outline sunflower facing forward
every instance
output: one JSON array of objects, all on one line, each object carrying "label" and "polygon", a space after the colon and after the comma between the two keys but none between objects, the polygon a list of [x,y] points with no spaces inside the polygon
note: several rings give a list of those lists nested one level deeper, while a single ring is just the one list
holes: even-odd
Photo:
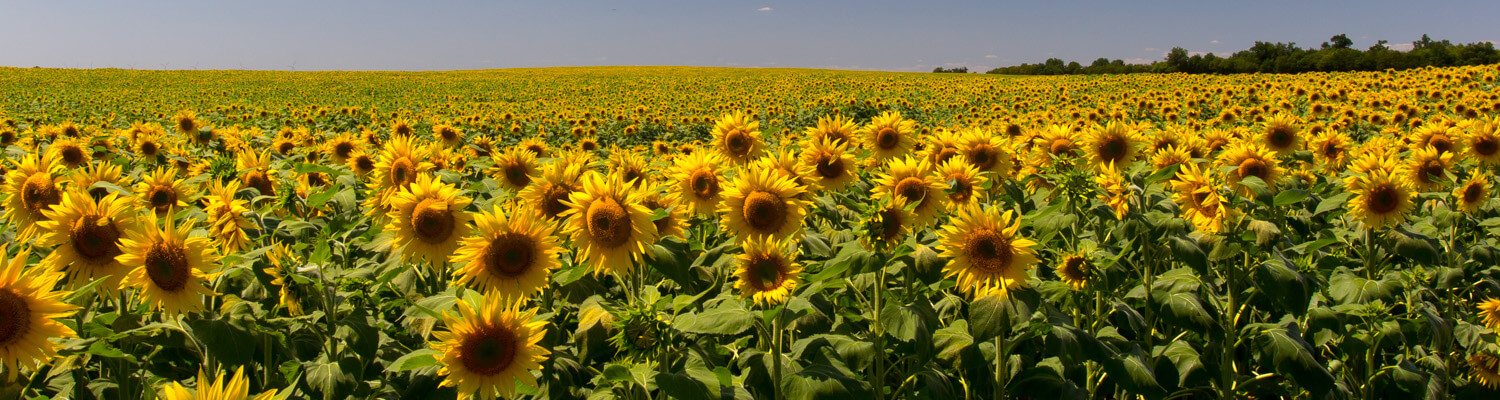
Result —
[{"label": "sunflower facing forward", "polygon": [[780,304],[788,298],[798,285],[801,266],[795,262],[796,253],[788,248],[788,242],[774,239],[768,236],[748,239],[744,244],[744,253],[736,257],[738,264],[735,273],[737,280],[733,286],[741,292],[742,297],[751,298],[756,304],[771,305]]},{"label": "sunflower facing forward", "polygon": [[1415,192],[1409,183],[1399,179],[1382,169],[1374,169],[1367,174],[1348,177],[1346,186],[1348,191],[1355,194],[1347,204],[1351,215],[1363,222],[1367,229],[1376,229],[1389,225],[1400,224],[1415,207],[1414,198]]},{"label": "sunflower facing forward", "polygon": [[37,233],[36,223],[47,218],[42,212],[61,202],[63,191],[58,187],[55,177],[62,169],[49,157],[39,157],[35,154],[29,154],[12,170],[5,177],[5,204],[4,216],[12,225],[16,226],[17,240],[24,243],[35,237]]},{"label": "sunflower facing forward", "polygon": [[1135,161],[1139,153],[1140,140],[1139,134],[1132,125],[1114,122],[1105,125],[1097,126],[1086,135],[1083,141],[1086,152],[1092,159],[1095,166],[1102,166],[1112,164],[1127,168]]},{"label": "sunflower facing forward", "polygon": [[189,237],[191,224],[176,225],[172,218],[166,217],[164,227],[155,223],[145,223],[145,229],[130,231],[121,241],[120,248],[122,252],[116,259],[127,268],[131,268],[123,283],[127,287],[138,288],[140,302],[171,315],[201,311],[205,307],[201,296],[215,294],[202,284],[214,275],[205,272],[217,269],[218,256],[214,251],[209,239],[202,237]]},{"label": "sunflower facing forward", "polygon": [[535,156],[532,152],[513,147],[509,150],[494,157],[494,166],[489,170],[490,175],[497,178],[504,187],[517,191],[523,190],[532,183],[534,176],[539,174],[539,165]]},{"label": "sunflower facing forward", "polygon": [[469,234],[472,216],[464,210],[473,201],[468,197],[462,196],[459,189],[438,179],[430,174],[422,174],[412,183],[391,198],[391,209],[385,231],[395,233],[390,242],[392,251],[397,252],[408,262],[422,260],[430,267],[441,267],[459,246],[459,240]]},{"label": "sunflower facing forward", "polygon": [[634,268],[634,264],[646,251],[647,246],[657,238],[656,229],[650,218],[651,214],[640,202],[639,195],[617,176],[606,177],[597,173],[590,173],[583,178],[582,190],[571,193],[567,204],[570,208],[564,214],[573,244],[578,247],[578,262],[590,263],[595,274],[616,273],[628,273]]},{"label": "sunflower facing forward", "polygon": [[889,159],[906,155],[911,152],[916,143],[916,136],[915,121],[904,119],[899,112],[889,111],[872,118],[871,122],[859,129],[858,134],[861,138],[864,147],[870,151],[873,161],[880,162]]},{"label": "sunflower facing forward", "polygon": [[1218,158],[1219,165],[1225,167],[1236,167],[1226,174],[1227,182],[1238,186],[1240,194],[1247,196],[1254,195],[1249,186],[1239,185],[1243,179],[1253,176],[1262,180],[1268,188],[1275,191],[1277,182],[1285,172],[1273,152],[1264,146],[1253,142],[1241,142],[1229,146]]},{"label": "sunflower facing forward", "polygon": [[[15,256],[6,260],[0,272],[0,362],[8,373],[11,381],[15,381],[21,366],[33,370],[56,355],[60,345],[50,339],[76,336],[75,331],[55,320],[72,316],[77,308],[62,301],[70,292],[53,290],[64,274],[48,268],[25,268],[30,254],[29,249],[22,248]],[[6,246],[0,245],[0,260],[7,256]]]},{"label": "sunflower facing forward", "polygon": [[728,160],[739,165],[744,165],[755,159],[765,147],[759,128],[759,122],[754,120],[744,112],[737,111],[733,113],[726,114],[719,119],[712,130],[714,148]]},{"label": "sunflower facing forward", "polygon": [[553,229],[551,224],[536,217],[530,208],[512,208],[506,209],[497,205],[490,211],[481,213],[475,217],[476,233],[463,240],[462,245],[451,257],[452,262],[463,265],[454,272],[458,284],[469,284],[481,291],[493,290],[508,297],[525,298],[546,286],[550,271],[559,267],[558,256],[560,252],[556,239],[550,235]]},{"label": "sunflower facing forward", "polygon": [[161,399],[170,400],[243,400],[249,399],[258,400],[268,400],[276,397],[277,390],[273,389],[252,397],[248,395],[250,379],[244,376],[243,366],[237,368],[232,377],[226,382],[222,372],[215,374],[211,381],[207,371],[200,370],[196,381],[198,386],[196,389],[190,389],[177,382],[173,382],[164,386],[158,394]]},{"label": "sunflower facing forward", "polygon": [[1302,146],[1301,132],[1298,126],[1300,121],[1288,114],[1278,114],[1264,122],[1258,135],[1258,141],[1271,150],[1279,154],[1286,154],[1292,151],[1300,150]]},{"label": "sunflower facing forward", "polygon": [[718,208],[723,222],[721,226],[725,231],[735,234],[740,241],[754,236],[772,236],[779,239],[788,237],[801,230],[807,202],[799,198],[805,191],[782,173],[769,169],[760,169],[742,173],[725,192],[724,199]]},{"label": "sunflower facing forward", "polygon": [[48,219],[37,223],[40,233],[36,244],[43,246],[56,246],[51,254],[42,260],[42,265],[66,273],[70,285],[79,286],[107,276],[109,280],[100,287],[108,293],[119,287],[119,283],[126,271],[124,266],[115,259],[122,253],[121,240],[125,233],[135,230],[137,226],[137,214],[129,199],[112,192],[97,201],[81,191],[68,191],[61,203],[44,212]]},{"label": "sunflower facing forward", "polygon": [[725,159],[717,153],[699,152],[678,159],[673,168],[672,177],[676,182],[681,199],[699,215],[713,215],[719,203],[723,198],[723,185],[726,179],[723,174],[727,171],[725,164]]},{"label": "sunflower facing forward", "polygon": [[944,269],[946,277],[956,278],[958,288],[975,297],[990,295],[1007,296],[1011,290],[1023,286],[1028,272],[1037,261],[1033,248],[1037,243],[1019,236],[1020,223],[1013,210],[1000,213],[997,208],[982,208],[977,205],[971,205],[956,212],[953,220],[939,232],[940,239],[937,247],[943,257],[949,259]]},{"label": "sunflower facing forward", "polygon": [[492,292],[484,296],[478,306],[464,300],[458,303],[459,315],[443,314],[448,330],[433,333],[437,341],[428,345],[439,353],[436,358],[445,365],[438,373],[446,377],[442,384],[446,386],[456,386],[459,399],[478,398],[482,399],[509,398],[514,396],[519,385],[538,386],[533,372],[538,370],[551,352],[537,344],[545,335],[545,321],[533,321],[536,313],[534,309],[520,310],[520,303]]},{"label": "sunflower facing forward", "polygon": [[919,227],[927,225],[935,218],[945,196],[943,192],[947,187],[946,183],[938,181],[933,175],[933,166],[925,160],[908,156],[890,161],[887,165],[887,172],[876,180],[873,199],[880,199],[892,196],[902,197],[906,204],[914,204],[915,224]]},{"label": "sunflower facing forward", "polygon": [[804,146],[800,160],[805,165],[811,167],[812,174],[811,178],[816,181],[819,187],[828,190],[838,190],[853,182],[857,175],[858,166],[854,161],[854,156],[848,152],[848,142],[834,140],[830,138],[814,139],[810,138]]},{"label": "sunflower facing forward", "polygon": [[187,206],[191,199],[192,190],[189,189],[184,179],[174,179],[174,172],[166,168],[160,168],[142,178],[135,188],[135,193],[143,209],[149,209],[160,215],[173,212]]},{"label": "sunflower facing forward", "polygon": [[581,178],[585,170],[582,165],[571,165],[560,162],[555,162],[544,167],[538,177],[529,185],[518,194],[522,202],[543,216],[554,220],[563,218],[565,212],[570,208],[566,203],[571,193],[581,190]]},{"label": "sunflower facing forward", "polygon": [[1465,182],[1454,189],[1453,196],[1456,198],[1459,209],[1468,214],[1474,214],[1490,200],[1491,186],[1491,181],[1487,174],[1475,173],[1470,176]]}]

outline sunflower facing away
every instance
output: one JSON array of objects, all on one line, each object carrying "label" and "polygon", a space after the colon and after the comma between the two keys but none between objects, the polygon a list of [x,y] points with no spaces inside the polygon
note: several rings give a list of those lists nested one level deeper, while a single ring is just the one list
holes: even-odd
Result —
[{"label": "sunflower facing away", "polygon": [[272,389],[253,397],[249,396],[249,389],[250,379],[244,376],[243,366],[237,368],[232,377],[227,382],[222,372],[214,375],[211,381],[207,371],[200,370],[197,379],[197,389],[190,389],[177,382],[173,382],[164,386],[158,394],[160,398],[168,400],[269,400],[274,398],[278,390]]},{"label": "sunflower facing away", "polygon": [[892,196],[899,196],[908,204],[915,204],[915,226],[925,226],[935,218],[944,197],[944,191],[947,185],[933,177],[933,166],[925,160],[908,156],[899,159],[891,160],[887,165],[887,171],[876,180],[873,199],[880,199]]},{"label": "sunflower facing away", "polygon": [[1491,329],[1500,329],[1500,299],[1492,297],[1486,299],[1477,306],[1480,315],[1485,326]]},{"label": "sunflower facing away", "polygon": [[757,304],[772,305],[783,303],[798,286],[801,266],[795,262],[796,253],[788,248],[788,242],[774,239],[768,236],[748,239],[744,244],[744,253],[736,257],[738,264],[735,273],[737,280],[734,285],[741,293],[741,297],[750,298]]},{"label": "sunflower facing away", "polygon": [[[33,370],[56,355],[60,345],[50,339],[76,336],[75,331],[55,320],[72,316],[77,308],[62,301],[70,292],[53,290],[64,274],[48,268],[25,268],[30,254],[29,249],[21,248],[15,256],[6,260],[0,273],[0,362],[9,375],[9,381],[14,382],[21,367]],[[0,257],[5,257],[7,247],[0,244]]]},{"label": "sunflower facing away", "polygon": [[650,219],[651,213],[640,202],[639,195],[617,176],[607,177],[597,173],[590,173],[583,178],[582,190],[571,193],[567,205],[571,208],[564,213],[573,244],[578,247],[578,262],[588,262],[595,274],[615,273],[629,273],[634,267],[634,262],[644,255],[647,248],[657,237],[655,226]]},{"label": "sunflower facing away", "polygon": [[536,313],[534,309],[521,310],[519,302],[492,292],[483,297],[479,305],[472,305],[468,300],[458,302],[459,315],[443,314],[448,330],[433,333],[437,342],[430,343],[431,348],[439,353],[436,358],[445,365],[438,373],[446,377],[442,384],[446,386],[456,386],[460,399],[481,398],[479,399],[513,398],[519,385],[538,386],[533,371],[539,371],[550,352],[537,344],[545,334],[545,321],[533,321]]},{"label": "sunflower facing away", "polygon": [[422,174],[412,183],[391,198],[391,208],[384,231],[394,233],[390,241],[392,251],[398,252],[407,262],[424,261],[427,266],[439,269],[459,247],[459,240],[468,235],[471,228],[469,224],[473,217],[464,210],[473,201],[468,197],[461,195],[459,189],[438,179],[430,174]]},{"label": "sunflower facing away", "polygon": [[224,254],[232,254],[245,249],[249,245],[250,240],[246,231],[257,229],[256,224],[244,215],[250,212],[247,206],[248,201],[235,198],[235,194],[241,189],[239,180],[231,180],[223,183],[212,183],[209,188],[209,194],[203,197],[204,203],[203,209],[208,216],[209,230]]},{"label": "sunflower facing away", "polygon": [[290,315],[295,316],[305,315],[303,302],[310,294],[311,282],[298,281],[296,269],[300,263],[296,253],[281,243],[276,243],[264,254],[271,265],[262,270],[272,278],[271,285],[279,288],[278,293],[278,304],[287,309]]},{"label": "sunflower facing away", "polygon": [[724,158],[717,153],[699,152],[678,158],[673,168],[672,177],[676,182],[682,200],[698,214],[706,216],[712,215],[723,198],[724,184],[727,178],[723,176],[727,170]]},{"label": "sunflower facing away", "polygon": [[481,213],[475,217],[476,232],[463,240],[462,245],[451,257],[452,263],[464,265],[453,272],[459,284],[468,284],[481,291],[494,291],[510,298],[528,298],[546,285],[551,271],[559,267],[558,255],[561,251],[555,238],[550,233],[554,230],[551,224],[536,217],[532,209],[521,207],[503,208],[497,205],[490,211]]},{"label": "sunflower facing away", "polygon": [[940,239],[937,247],[943,257],[949,260],[944,268],[946,277],[956,278],[958,288],[974,297],[993,295],[1007,296],[1011,290],[1023,286],[1028,272],[1037,261],[1033,248],[1037,243],[1019,236],[1020,223],[1013,210],[1001,214],[997,208],[982,208],[977,205],[971,205],[956,212],[952,221],[939,232]]},{"label": "sunflower facing away", "polygon": [[903,156],[911,152],[916,143],[916,136],[915,121],[903,119],[899,112],[889,111],[872,118],[871,122],[860,128],[857,133],[861,138],[864,147],[870,151],[873,161],[880,162],[891,158]]},{"label": "sunflower facing away", "polygon": [[662,217],[652,221],[656,228],[658,238],[673,236],[684,238],[688,216],[677,192],[672,190],[664,182],[651,182],[641,185],[641,204],[654,214],[659,212],[664,213]]},{"label": "sunflower facing away", "polygon": [[1500,356],[1486,353],[1479,353],[1471,356],[1467,361],[1473,376],[1478,380],[1480,384],[1492,389],[1500,389]]},{"label": "sunflower facing away", "polygon": [[54,176],[63,169],[49,157],[39,157],[35,154],[28,154],[5,176],[5,203],[4,217],[16,228],[18,241],[24,243],[36,236],[36,222],[46,219],[43,211],[61,202],[63,191],[58,186]]},{"label": "sunflower facing away", "polygon": [[144,229],[129,231],[121,241],[120,249],[122,253],[116,259],[126,267],[131,269],[124,279],[123,285],[138,289],[140,302],[171,315],[200,311],[204,309],[203,295],[214,296],[213,292],[203,285],[204,281],[216,275],[207,271],[217,269],[218,256],[214,251],[208,237],[189,237],[191,224],[176,225],[172,217],[166,217],[164,227],[155,222],[143,223]]},{"label": "sunflower facing away", "polygon": [[779,239],[788,237],[801,230],[803,217],[806,213],[807,202],[800,197],[805,191],[789,178],[776,171],[768,169],[745,170],[724,193],[724,200],[719,206],[722,222],[721,228],[735,235],[741,241],[750,237],[768,235]]},{"label": "sunflower facing away", "polygon": [[1401,223],[1415,207],[1414,200],[1415,192],[1408,182],[1398,179],[1384,170],[1376,169],[1364,175],[1350,176],[1345,189],[1354,194],[1348,205],[1351,215],[1363,222],[1367,229],[1375,229]]},{"label": "sunflower facing away", "polygon": [[733,113],[726,114],[716,121],[714,127],[711,132],[713,137],[713,147],[728,160],[739,165],[743,165],[755,159],[765,147],[759,128],[759,122],[752,120],[750,116],[743,112],[737,111]]},{"label": "sunflower facing away", "polygon": [[1112,163],[1100,169],[1099,173],[1095,175],[1095,182],[1103,192],[1098,197],[1109,206],[1117,219],[1122,220],[1129,210],[1129,201],[1131,197],[1130,183],[1124,179],[1120,171]]},{"label": "sunflower facing away", "polygon": [[122,177],[122,166],[110,163],[96,163],[87,167],[74,170],[69,177],[73,187],[79,190],[86,190],[88,194],[95,198],[101,198],[111,192],[106,187],[94,187],[95,184],[102,182],[121,187]]},{"label": "sunflower facing away", "polygon": [[137,228],[137,212],[131,205],[131,200],[112,192],[97,201],[81,191],[70,191],[65,194],[62,202],[45,211],[48,220],[38,222],[39,234],[37,245],[55,247],[51,254],[42,260],[42,266],[66,272],[69,285],[79,286],[107,276],[110,281],[102,284],[101,289],[108,293],[118,287],[127,269],[115,258],[121,254],[121,240],[125,233],[133,231]]}]

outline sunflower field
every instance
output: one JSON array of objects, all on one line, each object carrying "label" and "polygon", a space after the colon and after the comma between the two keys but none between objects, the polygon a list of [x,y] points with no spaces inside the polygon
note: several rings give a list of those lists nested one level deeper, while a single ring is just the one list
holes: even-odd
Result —
[{"label": "sunflower field", "polygon": [[471,398],[706,399],[1498,398],[1500,390],[1500,210],[1493,181],[1500,170],[1500,65],[1349,73],[1025,77],[774,69],[604,67],[438,72],[307,72],[0,69],[0,146],[4,146],[0,282],[0,398],[217,399]]}]

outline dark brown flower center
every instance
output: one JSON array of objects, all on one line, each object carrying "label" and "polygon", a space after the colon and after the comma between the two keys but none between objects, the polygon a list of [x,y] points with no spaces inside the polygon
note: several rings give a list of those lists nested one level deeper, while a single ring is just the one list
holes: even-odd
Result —
[{"label": "dark brown flower center", "polygon": [[845,164],[843,160],[830,154],[824,154],[816,165],[815,170],[822,179],[835,179],[840,178],[846,175],[847,171]]},{"label": "dark brown flower center", "polygon": [[694,172],[690,177],[690,185],[694,195],[700,199],[710,199],[719,194],[720,190],[719,183],[716,175],[711,171],[705,169],[701,169]]},{"label": "dark brown flower center", "polygon": [[1492,136],[1482,136],[1476,139],[1472,147],[1475,153],[1481,156],[1488,156],[1493,155],[1500,151],[1500,140]]},{"label": "dark brown flower center", "polygon": [[34,213],[38,213],[43,210],[53,205],[58,204],[61,200],[61,194],[48,174],[44,172],[40,172],[32,175],[24,182],[21,192],[21,199],[27,209]]},{"label": "dark brown flower center", "polygon": [[876,133],[876,144],[879,149],[886,150],[896,149],[900,143],[900,136],[898,131],[890,127],[883,127]]},{"label": "dark brown flower center", "polygon": [[1466,186],[1463,192],[1462,201],[1465,204],[1473,204],[1479,202],[1483,197],[1485,189],[1484,184],[1475,182],[1477,183],[1472,183]]},{"label": "dark brown flower center", "polygon": [[418,239],[428,243],[442,243],[452,236],[455,226],[455,221],[451,211],[446,209],[431,206],[425,203],[435,200],[429,200],[419,204],[412,218],[412,225]]},{"label": "dark brown flower center", "polygon": [[1070,140],[1066,139],[1055,139],[1049,147],[1049,153],[1056,155],[1061,155],[1074,150],[1078,147]]},{"label": "dark brown flower center", "polygon": [[510,232],[501,235],[491,240],[489,244],[485,249],[483,255],[490,273],[510,278],[520,277],[530,269],[537,255],[534,251],[537,244],[529,237],[521,233]]},{"label": "dark brown flower center", "polygon": [[165,211],[177,203],[177,196],[175,192],[171,187],[163,185],[158,185],[152,187],[147,196],[152,208],[158,212]]},{"label": "dark brown flower center", "polygon": [[1268,145],[1276,149],[1285,149],[1289,148],[1295,143],[1296,135],[1292,128],[1288,126],[1281,126],[1277,125],[1270,128],[1266,135]]},{"label": "dark brown flower center", "polygon": [[954,182],[954,186],[950,190],[948,197],[953,201],[959,203],[963,203],[970,199],[973,193],[973,189],[972,182],[968,179],[960,174],[954,174],[947,177],[950,181]]},{"label": "dark brown flower center", "polygon": [[1014,250],[1009,239],[999,232],[986,229],[971,233],[964,244],[964,249],[972,265],[981,270],[990,273],[999,273],[1008,269],[1011,265],[1014,255]]},{"label": "dark brown flower center", "polygon": [[274,196],[275,194],[273,183],[265,171],[257,169],[246,172],[242,180],[247,187],[254,188],[258,190],[262,196]]},{"label": "dark brown flower center", "polygon": [[732,155],[739,157],[748,155],[752,149],[753,143],[753,139],[748,132],[741,129],[735,129],[726,134],[724,141],[726,150]]},{"label": "dark brown flower center", "polygon": [[144,259],[144,269],[150,279],[154,282],[157,287],[169,292],[175,292],[183,289],[191,277],[191,272],[186,250],[181,243],[157,242],[149,248]]},{"label": "dark brown flower center", "polygon": [[1371,189],[1368,195],[1367,206],[1372,213],[1379,215],[1387,214],[1397,210],[1402,200],[1399,196],[1398,190],[1393,186],[1389,184],[1382,184]]},{"label": "dark brown flower center", "polygon": [[779,231],[784,224],[789,211],[786,202],[774,194],[766,191],[754,191],[745,197],[743,215],[747,224],[759,233],[773,233]]},{"label": "dark brown flower center", "polygon": [[23,297],[17,294],[11,289],[0,289],[0,346],[8,346],[15,340],[25,335],[30,329],[32,314],[28,301]]},{"label": "dark brown flower center", "polygon": [[193,132],[197,130],[196,123],[193,119],[189,118],[184,118],[177,121],[178,123],[178,128],[180,132]]},{"label": "dark brown flower center", "polygon": [[528,174],[528,169],[526,165],[520,162],[512,162],[505,165],[503,170],[504,176],[508,183],[515,187],[524,187],[530,184],[532,179]]},{"label": "dark brown flower center", "polygon": [[156,143],[149,141],[145,141],[140,143],[138,147],[142,155],[146,157],[154,157],[159,149]]},{"label": "dark brown flower center", "polygon": [[367,155],[361,155],[355,159],[355,165],[357,169],[361,172],[366,172],[374,170],[375,166],[375,162]]},{"label": "dark brown flower center", "polygon": [[278,153],[282,155],[286,155],[290,153],[296,147],[294,143],[290,142],[283,142],[278,145],[277,149]]},{"label": "dark brown flower center", "polygon": [[1435,135],[1429,139],[1428,145],[1436,149],[1441,153],[1445,153],[1451,151],[1453,147],[1453,142],[1447,135]]},{"label": "dark brown flower center", "polygon": [[71,245],[78,254],[89,261],[107,261],[122,253],[117,245],[121,234],[113,222],[99,215],[84,215],[75,222],[71,228]]},{"label": "dark brown flower center", "polygon": [[65,144],[60,150],[60,154],[64,163],[70,166],[76,166],[84,162],[84,157],[85,155],[83,151],[79,146],[71,144]]},{"label": "dark brown flower center", "polygon": [[586,213],[588,232],[594,241],[606,248],[614,248],[626,244],[631,237],[632,223],[626,210],[622,205],[612,198],[602,198],[591,203]]},{"label": "dark brown flower center", "polygon": [[395,160],[390,164],[390,170],[391,182],[395,187],[404,186],[410,183],[415,179],[416,169],[412,161],[407,158],[403,157]]},{"label": "dark brown flower center", "polygon": [[1436,160],[1429,160],[1422,165],[1418,170],[1419,173],[1418,180],[1425,184],[1429,184],[1436,183],[1435,178],[1443,176],[1446,169],[1440,161]]},{"label": "dark brown flower center", "polygon": [[[581,150],[590,151],[594,151],[598,149],[597,143],[591,140],[586,140],[581,142],[579,146]],[[665,152],[660,150],[659,150],[659,152]]]},{"label": "dark brown flower center", "polygon": [[747,266],[750,284],[758,291],[772,290],[780,287],[785,279],[785,263],[778,255],[770,254],[757,254],[747,261]]},{"label": "dark brown flower center", "polygon": [[541,201],[541,207],[542,211],[552,218],[556,218],[560,217],[562,213],[569,209],[568,205],[563,202],[568,199],[571,192],[570,188],[560,185],[551,185],[543,194]]},{"label": "dark brown flower center", "polygon": [[1268,177],[1270,170],[1269,166],[1263,161],[1257,158],[1250,158],[1241,162],[1238,168],[1238,173],[1241,179],[1242,178],[1253,176],[1260,178],[1264,180]]},{"label": "dark brown flower center", "polygon": [[337,157],[341,159],[348,158],[354,150],[354,145],[351,143],[346,141],[342,141],[337,143],[333,146],[334,153]]},{"label": "dark brown flower center", "polygon": [[1126,139],[1117,136],[1106,138],[1098,147],[1098,157],[1105,162],[1113,162],[1118,164],[1124,159],[1128,152],[1129,148],[1129,144]]},{"label": "dark brown flower center", "polygon": [[910,204],[915,204],[926,201],[925,197],[929,188],[927,182],[921,178],[913,177],[907,177],[898,182],[895,188],[895,193],[904,198]]},{"label": "dark brown flower center", "polygon": [[882,240],[888,242],[894,241],[901,233],[903,224],[901,211],[897,209],[885,208],[879,212],[881,235]]},{"label": "dark brown flower center", "polygon": [[516,334],[505,327],[491,326],[484,326],[471,333],[462,340],[459,347],[459,358],[464,367],[473,373],[486,376],[495,375],[503,371],[514,362],[518,352],[519,341]]}]

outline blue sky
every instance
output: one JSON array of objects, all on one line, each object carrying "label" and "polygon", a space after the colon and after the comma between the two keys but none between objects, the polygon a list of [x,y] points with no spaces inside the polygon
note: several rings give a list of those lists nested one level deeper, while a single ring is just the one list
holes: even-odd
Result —
[{"label": "blue sky", "polygon": [[1380,39],[1407,44],[1425,34],[1458,42],[1500,40],[1500,1],[1139,1],[1001,2],[953,1],[917,2],[869,1],[436,1],[428,2],[362,1],[0,1],[0,66],[85,68],[341,70],[438,70],[589,65],[671,65],[824,68],[929,72],[935,66],[969,66],[972,71],[1056,57],[1086,64],[1098,56],[1135,62],[1158,60],[1172,47],[1224,54],[1249,47],[1255,40],[1289,42],[1312,48],[1337,33],[1347,33],[1361,49]]}]

